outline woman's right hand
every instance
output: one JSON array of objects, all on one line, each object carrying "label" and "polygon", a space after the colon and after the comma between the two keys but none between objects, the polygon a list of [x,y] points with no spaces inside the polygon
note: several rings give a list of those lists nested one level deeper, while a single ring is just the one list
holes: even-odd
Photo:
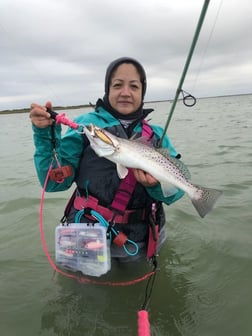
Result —
[{"label": "woman's right hand", "polygon": [[31,104],[30,117],[31,121],[36,127],[40,128],[44,128],[48,127],[52,125],[54,121],[51,117],[51,115],[47,112],[47,108],[52,109],[52,105],[51,102],[47,102],[45,106],[37,105],[39,104],[33,103]]}]

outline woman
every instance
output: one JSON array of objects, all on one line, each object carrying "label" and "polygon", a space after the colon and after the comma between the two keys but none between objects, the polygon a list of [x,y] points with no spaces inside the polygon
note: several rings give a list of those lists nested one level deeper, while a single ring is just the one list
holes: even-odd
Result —
[{"label": "woman", "polygon": [[[40,182],[43,186],[51,160],[54,147],[59,161],[62,166],[70,166],[72,171],[71,176],[66,177],[62,183],[58,183],[52,179],[48,181],[46,190],[50,192],[67,190],[75,181],[77,189],[67,209],[66,215],[68,224],[76,221],[76,214],[80,209],[79,202],[88,208],[94,209],[103,215],[108,222],[112,225],[114,229],[121,233],[124,240],[111,245],[111,257],[117,257],[124,261],[133,260],[144,256],[150,258],[157,252],[165,238],[165,232],[164,228],[165,218],[162,203],[171,204],[183,196],[183,192],[178,190],[170,196],[165,198],[162,193],[159,182],[149,174],[139,169],[134,169],[132,176],[133,185],[131,190],[125,193],[126,199],[119,210],[116,204],[118,195],[123,192],[128,181],[120,181],[116,171],[115,164],[104,158],[98,157],[91,148],[86,137],[70,128],[61,139],[61,125],[55,125],[47,108],[51,109],[51,104],[47,102],[46,107],[35,104],[31,105],[30,117],[33,125],[34,134],[35,152],[34,159],[37,172]],[[107,69],[105,79],[105,96],[97,101],[95,111],[80,116],[75,119],[76,123],[83,125],[93,124],[106,130],[122,138],[131,138],[146,137],[153,146],[157,146],[163,131],[160,127],[147,124],[144,120],[153,109],[143,109],[143,101],[146,91],[146,76],[144,68],[137,60],[127,57],[122,57],[112,62]],[[138,244],[139,251],[136,256],[129,256],[121,246],[124,241],[130,251],[131,247],[126,238]],[[166,135],[162,145],[169,150],[170,155],[175,157],[179,156]],[[81,218],[81,222],[92,222],[92,217],[87,212]]]}]

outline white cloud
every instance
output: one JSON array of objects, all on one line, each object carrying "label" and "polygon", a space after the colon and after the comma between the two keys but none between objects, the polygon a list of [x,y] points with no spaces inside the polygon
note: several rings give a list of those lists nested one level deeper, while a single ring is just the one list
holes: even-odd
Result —
[{"label": "white cloud", "polygon": [[[146,99],[151,100],[173,98],[185,63],[203,4],[203,0],[188,1],[184,0],[129,0],[125,2],[114,0],[35,0],[0,0],[0,36],[1,50],[0,57],[1,89],[0,110],[27,107],[35,99],[42,103],[49,99],[60,105],[84,104],[95,100],[103,95],[105,70],[110,61],[121,56],[132,56],[142,61],[148,76],[148,89]],[[251,68],[252,50],[251,39],[252,25],[250,15],[250,0],[243,0],[242,7],[234,0],[219,0],[210,2],[199,39],[186,77],[184,89],[200,96],[245,93],[251,92]]]}]

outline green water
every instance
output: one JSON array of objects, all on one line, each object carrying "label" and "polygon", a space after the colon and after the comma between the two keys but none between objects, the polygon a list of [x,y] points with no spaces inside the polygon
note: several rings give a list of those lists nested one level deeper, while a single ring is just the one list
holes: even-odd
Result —
[{"label": "green water", "polygon": [[[198,216],[187,197],[166,209],[168,239],[158,259],[159,268],[149,307],[149,313],[152,335],[215,336],[250,336],[252,332],[252,290],[252,158],[251,145],[252,141],[251,118],[252,95],[200,99],[194,108],[186,108],[179,102],[169,129],[170,137],[190,170],[193,182],[223,190],[223,195],[212,212],[203,219]],[[137,335],[137,312],[143,303],[146,282],[128,287],[110,287],[81,284],[54,274],[42,249],[39,232],[39,207],[41,192],[33,165],[33,147],[30,121],[27,114],[15,115],[1,115],[0,154],[1,169],[0,182],[0,317],[1,335],[12,336],[60,335],[129,336]],[[71,191],[46,195],[44,210],[44,230],[50,253],[54,256],[54,232]],[[112,270],[109,278],[129,279],[142,272],[140,265],[123,265]],[[152,122],[164,124],[170,107],[169,102],[151,104],[157,110],[152,116]],[[71,110],[66,113],[71,119],[84,110]]]}]

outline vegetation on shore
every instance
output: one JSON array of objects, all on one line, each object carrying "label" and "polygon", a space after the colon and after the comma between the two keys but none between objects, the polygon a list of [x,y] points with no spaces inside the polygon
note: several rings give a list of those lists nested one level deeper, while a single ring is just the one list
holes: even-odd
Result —
[{"label": "vegetation on shore", "polygon": [[[91,103],[89,104],[84,105],[70,106],[58,106],[52,108],[55,110],[63,110],[76,109],[88,107],[93,106]],[[22,108],[20,109],[5,110],[1,111],[0,110],[0,114],[6,114],[23,113],[28,113],[30,110],[30,108]]]},{"label": "vegetation on shore", "polygon": [[[93,107],[93,109],[95,105],[90,102],[89,104],[80,105],[72,106],[56,106],[52,108],[56,111],[59,110],[60,110],[81,109],[79,108]],[[28,113],[30,110],[30,106],[29,108],[25,108],[8,110],[4,110],[0,111],[0,115],[3,114],[25,113]],[[151,103],[168,102],[172,102],[173,100],[168,99],[166,100],[159,100],[147,101],[144,103]],[[232,95],[219,95],[221,96],[203,97],[197,98],[197,100],[200,99],[205,99],[221,97],[225,97],[234,96]],[[251,95],[252,93],[244,93],[240,94],[236,94],[236,96],[238,96]],[[183,99],[178,99],[181,100]]]}]

